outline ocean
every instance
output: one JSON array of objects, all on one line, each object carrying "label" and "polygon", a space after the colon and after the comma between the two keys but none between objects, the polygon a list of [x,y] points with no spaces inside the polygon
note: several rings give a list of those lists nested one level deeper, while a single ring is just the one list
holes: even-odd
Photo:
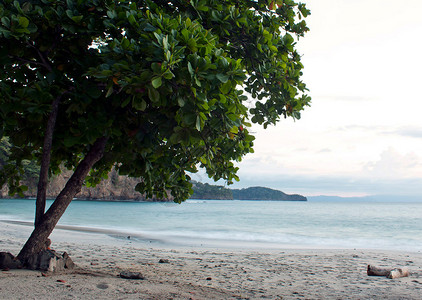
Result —
[{"label": "ocean", "polygon": [[[74,199],[58,224],[69,230],[78,230],[96,232],[110,235],[117,238],[130,238],[134,242],[145,242],[165,245],[227,247],[280,249],[287,248],[344,249],[375,249],[417,252],[422,251],[422,202],[407,203],[393,202],[312,202],[248,201],[189,200],[181,204],[170,203],[78,201]],[[35,200],[0,199],[0,221],[12,221],[33,222],[35,204]]]}]

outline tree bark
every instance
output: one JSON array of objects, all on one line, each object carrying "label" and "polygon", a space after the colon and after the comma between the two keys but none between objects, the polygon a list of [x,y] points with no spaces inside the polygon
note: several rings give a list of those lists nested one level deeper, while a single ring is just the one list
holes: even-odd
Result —
[{"label": "tree bark", "polygon": [[39,178],[37,192],[36,205],[35,220],[34,225],[36,226],[40,223],[43,216],[45,212],[46,200],[46,196],[48,180],[48,172],[50,163],[51,153],[53,134],[57,117],[59,104],[62,94],[53,101],[52,106],[52,110],[49,117],[45,134],[43,148],[42,158]]},{"label": "tree bark", "polygon": [[107,140],[106,136],[96,140],[87,154],[77,167],[75,171],[53,203],[37,225],[17,257],[24,265],[30,257],[37,254],[45,248],[45,243],[68,206],[76,194],[79,193],[82,187],[84,180],[95,163],[102,158]]}]

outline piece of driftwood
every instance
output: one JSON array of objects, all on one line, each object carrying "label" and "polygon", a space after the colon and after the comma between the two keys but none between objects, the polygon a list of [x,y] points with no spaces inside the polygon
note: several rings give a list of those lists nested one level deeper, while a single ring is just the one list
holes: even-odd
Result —
[{"label": "piece of driftwood", "polygon": [[390,279],[393,279],[403,277],[407,277],[409,276],[409,272],[408,268],[404,267],[405,268],[396,268],[392,269],[386,268],[382,268],[374,266],[368,265],[367,270],[367,275],[370,276],[384,276]]},{"label": "piece of driftwood", "polygon": [[409,270],[405,267],[403,268],[398,268],[391,270],[389,275],[387,277],[391,279],[403,277],[408,277],[410,275]]}]

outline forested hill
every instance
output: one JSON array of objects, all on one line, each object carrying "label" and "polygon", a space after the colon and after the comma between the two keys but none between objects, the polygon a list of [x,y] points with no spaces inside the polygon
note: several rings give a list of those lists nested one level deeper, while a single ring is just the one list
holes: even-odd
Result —
[{"label": "forested hill", "polygon": [[295,194],[290,195],[285,193],[281,191],[263,187],[249,187],[251,188],[239,189],[233,189],[232,191],[233,195],[233,199],[242,200],[264,200],[285,201],[307,201],[307,198],[301,195]]},{"label": "forested hill", "polygon": [[191,199],[201,199],[224,200],[262,200],[285,201],[307,201],[307,198],[301,195],[293,194],[295,195],[289,195],[281,191],[263,187],[253,187],[242,189],[230,189],[223,186],[213,185],[206,183],[205,184],[193,181],[193,187],[194,193],[191,197]]}]

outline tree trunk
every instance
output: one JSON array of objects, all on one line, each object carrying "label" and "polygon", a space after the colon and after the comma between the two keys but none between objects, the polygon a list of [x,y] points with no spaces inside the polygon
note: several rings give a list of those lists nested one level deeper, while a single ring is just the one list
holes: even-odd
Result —
[{"label": "tree trunk", "polygon": [[101,137],[95,142],[87,154],[77,167],[75,171],[53,203],[37,225],[29,238],[17,257],[24,265],[30,257],[37,254],[41,251],[45,249],[46,242],[59,220],[74,197],[81,189],[85,178],[95,163],[102,158],[107,141],[107,137]]},{"label": "tree trunk", "polygon": [[45,133],[41,165],[37,191],[36,205],[35,220],[34,225],[37,226],[41,221],[45,211],[46,201],[46,196],[48,180],[48,173],[50,162],[52,144],[53,134],[57,117],[59,104],[62,94],[56,98],[52,104],[52,110],[49,116]]}]

